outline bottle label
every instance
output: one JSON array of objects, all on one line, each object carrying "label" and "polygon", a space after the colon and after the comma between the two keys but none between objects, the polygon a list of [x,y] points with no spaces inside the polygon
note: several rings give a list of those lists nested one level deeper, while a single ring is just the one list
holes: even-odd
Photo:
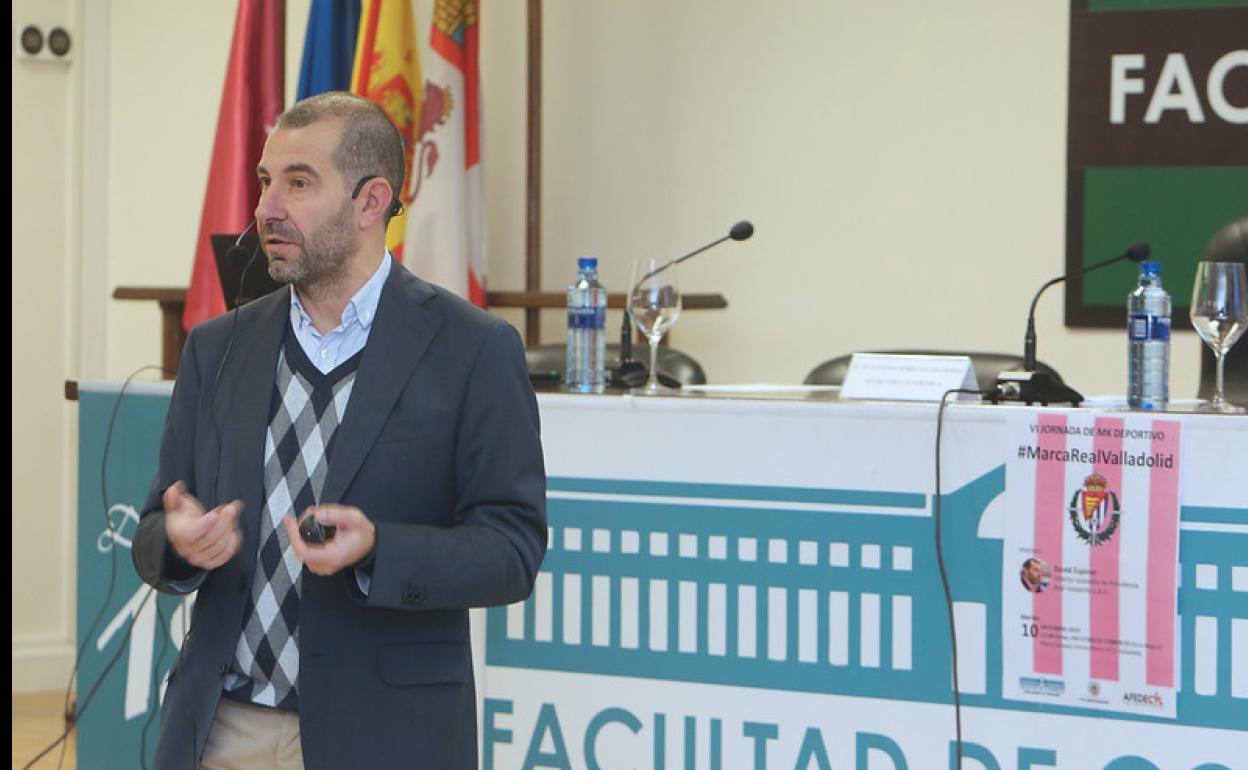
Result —
[{"label": "bottle label", "polygon": [[569,307],[568,312],[568,320],[567,324],[569,329],[592,329],[605,330],[605,308],[587,307]]},{"label": "bottle label", "polygon": [[1160,341],[1170,341],[1171,318],[1144,314],[1134,314],[1129,316],[1128,323],[1129,340],[1133,342]]}]

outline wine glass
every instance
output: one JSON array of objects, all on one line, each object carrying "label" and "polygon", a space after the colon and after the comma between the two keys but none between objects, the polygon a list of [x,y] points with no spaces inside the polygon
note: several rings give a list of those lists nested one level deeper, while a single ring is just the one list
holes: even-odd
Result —
[{"label": "wine glass", "polygon": [[649,377],[644,387],[632,389],[632,393],[648,395],[671,393],[676,391],[660,384],[657,372],[657,352],[659,343],[665,332],[676,322],[682,307],[675,266],[663,267],[665,263],[652,259],[642,259],[635,263],[631,284],[632,290],[628,298],[627,311],[640,332],[648,338],[650,349]]},{"label": "wine glass", "polygon": [[1212,400],[1201,405],[1200,411],[1227,413],[1243,413],[1246,409],[1231,404],[1225,399],[1223,385],[1223,364],[1226,353],[1248,328],[1248,281],[1244,264],[1236,262],[1217,262],[1203,261],[1198,264],[1194,285],[1190,313],[1192,324],[1199,335],[1213,351],[1216,359],[1216,390]]}]

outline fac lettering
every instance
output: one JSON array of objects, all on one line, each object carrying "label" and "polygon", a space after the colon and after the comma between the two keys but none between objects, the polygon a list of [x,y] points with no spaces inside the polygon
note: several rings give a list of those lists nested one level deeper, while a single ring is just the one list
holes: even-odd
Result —
[{"label": "fac lettering", "polygon": [[[1197,85],[1183,53],[1173,52],[1168,54],[1156,82],[1152,85],[1151,94],[1144,116],[1144,124],[1157,124],[1165,113],[1174,110],[1183,111],[1190,123],[1205,123],[1206,116]],[[1110,100],[1110,123],[1123,124],[1126,120],[1126,108],[1128,97],[1145,95],[1147,84],[1141,74],[1145,68],[1146,58],[1144,54],[1133,53],[1111,55]],[[1248,50],[1235,50],[1227,53],[1216,61],[1205,78],[1205,96],[1208,106],[1219,119],[1232,124],[1248,124],[1248,105],[1234,105],[1226,98],[1225,85],[1229,72],[1240,67],[1248,67]]]}]

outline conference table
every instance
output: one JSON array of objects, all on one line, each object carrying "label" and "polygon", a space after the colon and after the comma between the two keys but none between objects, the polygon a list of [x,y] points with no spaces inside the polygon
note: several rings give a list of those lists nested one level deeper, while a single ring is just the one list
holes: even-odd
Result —
[{"label": "conference table", "polygon": [[[1072,409],[954,404],[944,412],[937,497],[937,404],[841,401],[834,394],[799,391],[655,396],[538,394],[548,481],[549,547],[532,596],[522,603],[473,612],[482,768],[690,768],[955,768],[957,722],[966,769],[1045,767],[1121,770],[1244,770],[1248,763],[1248,418],[1175,412],[1149,416],[1181,429],[1175,595],[1176,681],[1164,711],[1128,713],[1090,697],[1087,706],[1019,699],[1006,665],[1013,625],[1002,605],[1017,567],[1002,551],[1017,520],[1006,485],[1021,425],[1053,420],[1143,420],[1117,408]],[[150,757],[157,728],[153,713],[194,598],[150,600],[130,568],[129,542],[155,463],[169,384],[132,385],[119,402],[117,382],[80,383],[79,630],[88,650],[77,681],[80,700],[114,657],[127,659],[109,673],[79,726],[79,767],[132,767],[143,744]],[[105,598],[114,563],[117,584],[98,628],[90,627]],[[936,549],[936,514],[951,601],[946,600]],[[952,616],[956,633],[958,688],[955,708]]]}]

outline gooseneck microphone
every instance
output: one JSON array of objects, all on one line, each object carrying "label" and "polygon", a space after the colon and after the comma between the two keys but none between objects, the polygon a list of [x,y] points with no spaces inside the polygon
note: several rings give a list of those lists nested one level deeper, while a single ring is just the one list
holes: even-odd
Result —
[{"label": "gooseneck microphone", "polygon": [[225,258],[231,265],[240,270],[238,289],[234,298],[234,309],[258,297],[246,295],[247,275],[262,250],[259,242],[249,251],[247,247],[242,244],[248,233],[255,229],[258,235],[258,221],[253,219],[244,231],[238,235],[233,245],[226,251]]},{"label": "gooseneck microphone", "polygon": [[1024,356],[1024,370],[1029,371],[1036,371],[1036,337],[1034,317],[1038,300],[1045,290],[1052,286],[1065,281],[1070,277],[1083,274],[1123,260],[1129,260],[1136,263],[1146,260],[1151,253],[1150,245],[1144,241],[1135,241],[1121,254],[1048,281],[1037,292],[1030,307],[1025,337]]},{"label": "gooseneck microphone", "polygon": [[751,237],[754,231],[753,225],[748,221],[743,220],[735,224],[728,235],[731,239],[739,241],[745,240]]},{"label": "gooseneck microphone", "polygon": [[[733,225],[728,235],[722,237],[678,258],[669,261],[640,277],[629,289],[625,296],[625,310],[621,330],[620,357],[619,366],[613,371],[610,385],[617,387],[628,387],[642,384],[641,374],[648,373],[644,364],[632,360],[632,351],[631,318],[627,307],[634,291],[645,280],[730,239],[740,241],[750,238],[754,232],[754,227],[749,221],[743,220]],[[680,383],[659,373],[660,382],[669,387],[680,388]]]},{"label": "gooseneck microphone", "polygon": [[672,260],[649,272],[640,277],[636,283],[631,287],[628,296],[645,280],[669,268],[703,252],[729,239],[740,241],[747,239],[752,236],[754,229],[752,224],[748,221],[740,221],[731,228],[729,234],[679,258]]},{"label": "gooseneck microphone", "polygon": [[1123,253],[1052,279],[1041,286],[1034,297],[1029,310],[1025,337],[1022,370],[1004,372],[999,375],[994,393],[989,399],[993,404],[1002,401],[1023,401],[1029,404],[1069,403],[1077,407],[1083,400],[1083,396],[1047,373],[1037,372],[1035,312],[1039,299],[1045,290],[1074,276],[1078,276],[1124,260],[1136,263],[1146,260],[1151,255],[1151,247],[1146,241],[1137,241],[1130,244]]}]

